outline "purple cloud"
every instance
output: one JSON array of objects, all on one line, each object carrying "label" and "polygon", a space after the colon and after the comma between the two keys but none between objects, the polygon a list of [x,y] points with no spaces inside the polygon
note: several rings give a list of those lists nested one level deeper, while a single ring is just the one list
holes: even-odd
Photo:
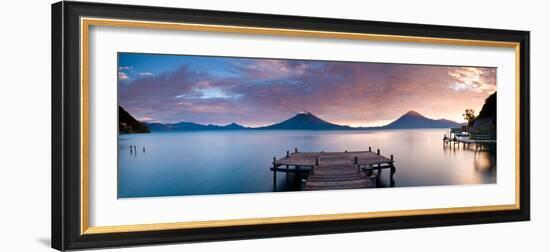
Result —
[{"label": "purple cloud", "polygon": [[[479,109],[488,95],[496,90],[496,69],[492,68],[457,67],[395,64],[286,60],[228,58],[224,64],[213,65],[211,69],[196,70],[191,63],[162,74],[138,76],[124,85],[119,84],[119,103],[138,118],[146,118],[150,121],[169,122],[190,121],[200,123],[225,124],[234,122],[249,126],[265,125],[283,120],[300,111],[309,111],[327,120],[337,123],[355,125],[374,125],[394,119],[409,110],[414,109],[430,117],[459,120],[464,109],[469,108]],[[217,74],[221,70],[232,73],[230,76]]]}]

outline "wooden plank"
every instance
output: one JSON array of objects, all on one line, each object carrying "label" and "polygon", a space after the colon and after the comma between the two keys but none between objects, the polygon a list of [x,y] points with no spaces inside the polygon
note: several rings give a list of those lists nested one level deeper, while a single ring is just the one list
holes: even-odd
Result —
[{"label": "wooden plank", "polygon": [[[286,165],[293,166],[306,166],[313,167],[304,185],[304,190],[324,190],[341,189],[364,188],[375,187],[375,183],[372,178],[368,177],[359,167],[364,167],[368,169],[382,169],[391,168],[393,161],[383,156],[371,151],[348,151],[346,152],[302,152],[288,153],[288,155],[274,162],[276,166]],[[285,169],[278,168],[274,171],[289,171]]]},{"label": "wooden plank", "polygon": [[341,183],[337,182],[329,184],[325,183],[321,184],[317,183],[310,183],[306,182],[305,189],[306,190],[325,190],[346,189],[352,189],[369,188],[373,187],[369,180],[361,180],[360,182],[354,183]]}]

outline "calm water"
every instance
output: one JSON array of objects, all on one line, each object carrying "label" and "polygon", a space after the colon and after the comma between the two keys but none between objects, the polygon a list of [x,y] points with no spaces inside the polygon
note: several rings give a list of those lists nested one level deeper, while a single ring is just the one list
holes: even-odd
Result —
[{"label": "calm water", "polygon": [[[118,197],[137,197],[212,194],[271,192],[273,188],[272,172],[268,170],[274,156],[281,157],[285,155],[287,150],[292,150],[296,147],[301,151],[323,151],[368,150],[369,146],[380,149],[383,156],[394,154],[397,171],[394,177],[396,187],[414,186],[496,183],[496,160],[494,151],[476,151],[457,145],[455,147],[443,146],[442,139],[446,129],[413,130],[351,131],[239,131],[160,133],[120,135],[118,145],[119,158],[118,179]],[[283,173],[279,173],[277,187],[279,191],[295,190],[299,187],[292,176],[287,179]],[[389,186],[389,170],[385,170],[381,177],[380,186]],[[136,145],[137,153],[130,153],[129,145]]]}]

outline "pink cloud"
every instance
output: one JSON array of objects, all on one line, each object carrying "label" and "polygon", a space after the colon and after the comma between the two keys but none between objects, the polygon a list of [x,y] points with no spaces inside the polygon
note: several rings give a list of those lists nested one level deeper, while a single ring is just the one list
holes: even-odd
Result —
[{"label": "pink cloud", "polygon": [[128,80],[129,78],[129,77],[126,73],[122,72],[118,72],[118,78],[121,80]]},{"label": "pink cloud", "polygon": [[[152,76],[143,76],[131,81],[130,85],[119,85],[119,102],[131,113],[139,117],[151,116],[155,121],[166,122],[177,122],[183,118],[188,121],[203,123],[225,124],[235,122],[246,125],[258,126],[277,122],[286,119],[299,111],[309,111],[329,121],[357,126],[374,125],[393,120],[409,110],[416,110],[430,118],[446,118],[459,121],[465,108],[471,108],[479,110],[488,94],[496,90],[496,70],[492,68],[478,68],[396,64],[278,60],[250,59],[235,59],[234,64],[227,66],[234,76],[218,77],[209,71],[201,72],[193,71],[186,65],[174,71]],[[467,83],[466,88],[451,88],[458,83]]]}]

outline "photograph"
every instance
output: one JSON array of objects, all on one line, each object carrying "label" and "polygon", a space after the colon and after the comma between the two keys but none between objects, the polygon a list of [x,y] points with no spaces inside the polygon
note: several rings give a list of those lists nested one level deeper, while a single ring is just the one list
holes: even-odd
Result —
[{"label": "photograph", "polygon": [[252,193],[293,192],[318,190],[375,189],[391,190],[398,187],[453,186],[497,183],[496,145],[497,129],[497,67],[477,66],[431,65],[377,62],[364,62],[199,55],[188,55],[118,52],[117,80],[118,118],[117,198],[124,198]]},{"label": "photograph", "polygon": [[[541,173],[531,176],[533,142],[546,143],[531,130],[545,127],[545,123],[530,122],[534,115],[532,102],[545,95],[531,85],[532,60],[540,67],[542,57],[532,58],[531,50],[545,48],[539,33],[536,47],[531,47],[539,15],[519,5],[501,7],[495,12],[495,4],[456,5],[450,13],[445,6],[389,6],[379,12],[374,4],[334,4],[330,8],[298,2],[259,4],[225,6],[182,3],[134,3],[124,0],[118,3],[60,1],[51,5],[50,22],[33,22],[37,25],[51,25],[51,29],[22,28],[23,39],[15,41],[36,41],[35,33],[49,32],[52,42],[26,46],[44,51],[32,59],[51,59],[51,67],[39,67],[39,71],[50,71],[51,83],[49,93],[43,81],[35,80],[22,48],[8,46],[17,56],[8,61],[17,68],[8,87],[24,89],[25,97],[10,96],[5,107],[19,117],[4,116],[15,129],[4,131],[17,142],[4,147],[24,150],[11,170],[23,172],[24,177],[7,186],[13,191],[29,181],[28,194],[11,193],[16,211],[49,203],[52,209],[28,216],[45,222],[37,243],[60,251],[111,248],[179,251],[189,245],[199,248],[226,249],[228,244],[246,244],[233,250],[289,250],[354,247],[375,249],[414,250],[413,243],[428,238],[419,249],[429,251],[456,243],[454,236],[472,236],[452,248],[463,251],[473,246],[490,250],[535,244],[544,225],[534,224],[531,210],[546,191],[530,182],[548,177]],[[38,167],[42,164],[21,165],[41,155],[50,167],[48,174],[18,167]],[[50,119],[51,134],[40,134],[37,126]],[[28,111],[19,111],[16,102],[27,103]],[[503,242],[488,242],[488,232]],[[39,183],[49,186],[50,190],[37,190]],[[20,137],[25,132],[33,141]],[[50,111],[44,110],[50,98]],[[13,244],[30,245],[22,240]]]}]

